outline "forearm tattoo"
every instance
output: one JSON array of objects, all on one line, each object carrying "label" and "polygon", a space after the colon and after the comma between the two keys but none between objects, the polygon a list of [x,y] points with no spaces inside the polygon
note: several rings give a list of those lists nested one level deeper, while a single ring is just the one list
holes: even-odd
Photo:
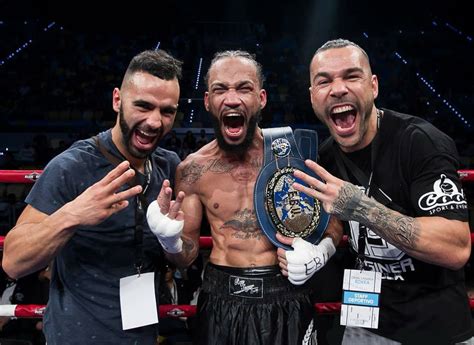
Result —
[{"label": "forearm tattoo", "polygon": [[342,220],[353,220],[365,225],[381,237],[402,250],[408,250],[416,248],[420,233],[420,227],[418,222],[414,218],[403,215],[388,208],[371,198],[365,195],[362,190],[351,184],[346,182],[341,189],[338,196],[334,202],[332,213]]},{"label": "forearm tattoo", "polygon": [[192,239],[184,238],[182,236],[183,246],[183,251],[187,252],[188,253],[193,251],[196,246],[195,245],[194,241],[190,240]]},{"label": "forearm tattoo", "polygon": [[172,255],[172,259],[171,259],[177,266],[182,267],[187,267],[189,264],[188,260],[190,260],[195,256],[198,249],[194,241],[193,241],[189,238],[185,237],[181,237],[181,238],[183,242],[182,247],[182,252],[178,255],[180,256],[174,256],[174,254],[169,254]]}]

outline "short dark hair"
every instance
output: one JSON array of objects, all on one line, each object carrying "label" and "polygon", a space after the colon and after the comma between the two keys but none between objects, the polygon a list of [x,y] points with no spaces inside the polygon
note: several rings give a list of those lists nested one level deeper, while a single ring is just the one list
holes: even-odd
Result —
[{"label": "short dark hair", "polygon": [[312,58],[321,52],[331,49],[349,47],[347,46],[352,46],[358,48],[363,54],[367,59],[368,62],[370,67],[370,60],[368,55],[365,50],[355,43],[351,41],[346,39],[338,38],[339,39],[330,40],[325,43],[319,48],[318,48]]},{"label": "short dark hair", "polygon": [[212,60],[209,68],[205,76],[205,82],[208,87],[209,79],[209,73],[214,64],[220,60],[226,58],[243,58],[248,60],[255,66],[257,78],[260,85],[258,86],[262,87],[265,80],[262,70],[262,65],[256,60],[256,56],[246,51],[240,50],[225,50],[227,51],[216,52]]},{"label": "short dark hair", "polygon": [[130,75],[139,72],[145,72],[164,80],[181,79],[182,75],[182,62],[178,60],[163,50],[146,50],[133,57],[125,73],[124,80]]}]

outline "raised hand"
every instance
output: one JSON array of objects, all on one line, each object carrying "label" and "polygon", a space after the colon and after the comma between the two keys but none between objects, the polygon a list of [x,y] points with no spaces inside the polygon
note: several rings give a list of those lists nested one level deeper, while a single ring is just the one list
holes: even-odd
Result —
[{"label": "raised hand", "polygon": [[166,252],[175,254],[182,251],[182,243],[181,236],[184,225],[184,215],[181,209],[181,206],[185,196],[184,192],[179,192],[175,200],[172,200],[172,189],[169,180],[164,180],[161,190],[156,200],[151,203],[147,210],[147,217],[148,225],[159,241]]},{"label": "raised hand", "polygon": [[293,187],[297,190],[303,192],[321,201],[326,212],[336,215],[340,220],[351,220],[358,206],[365,195],[358,187],[348,182],[335,177],[318,164],[310,160],[306,160],[305,164],[319,176],[325,183],[299,170],[294,172],[295,177],[299,178],[309,185],[309,187],[294,182]]},{"label": "raised hand", "polygon": [[120,188],[132,179],[135,174],[134,170],[130,168],[130,164],[127,160],[117,166],[112,170],[102,179],[88,188],[81,194],[77,198],[63,206],[62,210],[75,218],[77,224],[84,225],[95,225],[100,223],[112,215],[122,210],[127,207],[129,203],[128,199],[134,197],[142,191],[142,186],[135,186],[119,192]]}]

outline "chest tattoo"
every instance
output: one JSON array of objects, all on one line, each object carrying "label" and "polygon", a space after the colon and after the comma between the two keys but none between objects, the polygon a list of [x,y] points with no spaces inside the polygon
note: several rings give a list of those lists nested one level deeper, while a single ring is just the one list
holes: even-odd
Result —
[{"label": "chest tattoo", "polygon": [[190,185],[197,182],[206,172],[209,172],[217,174],[229,174],[237,181],[247,181],[255,179],[257,173],[262,165],[261,158],[254,158],[248,162],[228,161],[221,158],[210,160],[203,164],[197,163],[196,161],[192,161],[182,169],[181,181],[186,184]]}]

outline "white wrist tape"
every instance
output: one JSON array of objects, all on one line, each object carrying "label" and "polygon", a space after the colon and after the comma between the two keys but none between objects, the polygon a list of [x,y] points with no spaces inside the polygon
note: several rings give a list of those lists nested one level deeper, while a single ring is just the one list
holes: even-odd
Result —
[{"label": "white wrist tape", "polygon": [[288,274],[288,278],[291,283],[295,285],[302,285],[316,272],[324,266],[330,258],[336,251],[336,249],[331,238],[326,237],[316,245],[310,243],[300,238],[295,239],[292,245],[294,249],[293,251],[287,251],[286,254]]},{"label": "white wrist tape", "polygon": [[181,235],[184,225],[184,220],[179,221],[174,219],[170,219],[167,215],[162,214],[159,206],[156,200],[148,205],[147,214],[147,219],[150,229],[155,235],[165,251],[169,253],[178,253],[182,251],[182,244]]}]

